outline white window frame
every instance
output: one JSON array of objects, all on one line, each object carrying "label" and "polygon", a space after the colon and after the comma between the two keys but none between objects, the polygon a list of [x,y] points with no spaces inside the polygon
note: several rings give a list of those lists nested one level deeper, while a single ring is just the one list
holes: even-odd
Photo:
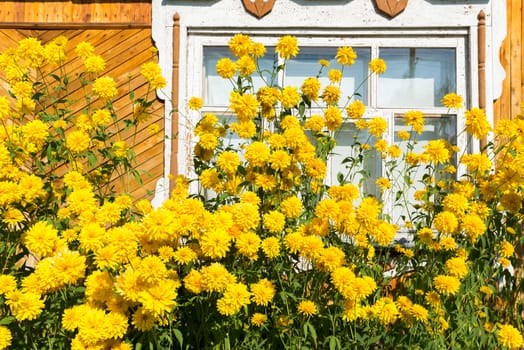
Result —
[{"label": "white window frame", "polygon": [[[302,31],[287,31],[278,35],[272,32],[243,30],[239,28],[231,31],[212,31],[202,30],[188,31],[188,47],[186,59],[187,65],[187,73],[180,88],[185,92],[180,106],[186,106],[189,99],[193,96],[203,96],[205,74],[203,69],[204,55],[204,46],[227,46],[229,39],[236,33],[241,32],[249,35],[256,41],[261,42],[267,46],[274,46],[279,36],[288,34],[297,36],[299,47],[336,47],[346,46],[371,48],[371,58],[378,57],[379,48],[450,48],[455,49],[456,91],[450,91],[465,97],[466,108],[468,108],[468,92],[470,88],[471,80],[468,70],[468,31],[460,29],[441,30],[423,30],[385,31],[380,33],[361,31],[341,31],[331,34]],[[377,85],[378,79],[377,75],[372,75],[368,83],[368,104],[364,118],[371,118],[379,115],[388,121],[388,132],[382,137],[390,144],[394,144],[394,123],[395,115],[402,114],[410,110],[419,110],[429,115],[457,115],[456,126],[457,146],[462,150],[466,149],[468,142],[465,133],[460,132],[464,127],[464,119],[460,117],[463,111],[450,111],[445,107],[428,107],[382,108],[377,105]],[[191,159],[192,150],[196,141],[192,131],[198,121],[200,114],[185,108],[181,117],[186,116],[187,120],[181,124],[187,126],[184,130],[180,130],[180,144],[185,145],[188,156],[184,159]],[[215,106],[207,107],[205,101],[202,113],[210,112],[215,113],[220,117],[228,115],[226,106],[221,110]],[[388,193],[384,198],[384,210],[388,213],[393,213],[394,193]],[[187,175],[191,175],[192,164],[186,164],[179,169],[184,169]],[[330,161],[327,168],[330,173],[326,178],[332,178],[333,165]],[[382,173],[385,173],[384,161],[382,163]],[[465,169],[459,168],[458,177]],[[311,72],[312,76],[317,72]],[[267,55],[273,54],[269,51]]]}]

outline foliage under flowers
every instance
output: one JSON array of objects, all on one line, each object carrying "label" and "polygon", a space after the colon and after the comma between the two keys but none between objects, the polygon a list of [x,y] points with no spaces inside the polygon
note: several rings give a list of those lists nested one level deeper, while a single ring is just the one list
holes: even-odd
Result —
[{"label": "foliage under flowers", "polygon": [[[457,148],[444,140],[432,140],[417,154],[413,146],[424,127],[424,115],[417,110],[405,113],[405,122],[411,129],[398,136],[410,143],[404,150],[381,139],[389,126],[382,117],[364,118],[364,103],[341,94],[339,84],[344,69],[358,58],[351,47],[340,48],[335,59],[343,68],[327,72],[331,83],[323,88],[318,79],[330,61],[319,62],[320,74],[306,79],[301,87],[279,86],[277,74],[286,64],[277,67],[269,84],[255,91],[252,81],[257,59],[265,54],[266,48],[243,34],[231,38],[230,49],[239,60],[219,59],[216,72],[235,86],[229,105],[237,120],[229,123],[205,112],[193,130],[198,138],[194,151],[195,181],[178,175],[171,197],[157,209],[144,200],[133,203],[129,196],[103,192],[113,170],[131,171],[131,148],[117,140],[107,125],[116,117],[110,103],[117,93],[111,77],[95,78],[87,99],[101,104],[77,117],[64,108],[67,93],[57,100],[50,94],[67,92],[68,79],[63,77],[50,84],[44,75],[32,82],[25,70],[60,63],[63,40],[44,46],[30,39],[0,56],[0,66],[6,73],[15,99],[0,98],[0,118],[3,124],[0,151],[1,258],[0,293],[0,348],[130,349],[132,345],[153,348],[234,348],[345,349],[363,348],[402,349],[482,348],[519,349],[522,345],[522,283],[506,268],[516,264],[515,247],[522,242],[523,135],[524,116],[501,122],[494,130],[495,140],[483,153],[456,155]],[[344,123],[354,123],[358,132],[370,134],[366,141],[353,143],[338,184],[326,185],[327,163]],[[368,190],[363,160],[376,155],[385,160],[387,176],[376,180],[378,191]],[[466,132],[475,137],[485,137],[490,130],[482,110],[474,108],[465,112]],[[85,62],[88,75],[100,72],[104,64],[87,42],[77,46],[77,53]],[[299,53],[296,37],[284,36],[276,45],[276,54],[286,61]],[[392,222],[384,207],[384,197],[395,190],[396,206],[406,209],[401,222]],[[157,66],[146,65],[142,73],[154,89],[164,84]],[[462,107],[461,97],[450,93],[441,102],[450,109]],[[137,118],[126,123],[136,125],[147,111],[148,101],[137,101]],[[370,74],[383,74],[387,63],[377,60],[370,61]],[[240,147],[228,144],[226,134],[233,131],[241,140]],[[400,229],[408,233],[410,245],[394,241]],[[197,114],[203,101],[193,97],[188,105]],[[457,179],[455,157],[467,171]],[[87,88],[92,82],[85,75],[81,81]],[[422,168],[424,177],[415,175]]]}]

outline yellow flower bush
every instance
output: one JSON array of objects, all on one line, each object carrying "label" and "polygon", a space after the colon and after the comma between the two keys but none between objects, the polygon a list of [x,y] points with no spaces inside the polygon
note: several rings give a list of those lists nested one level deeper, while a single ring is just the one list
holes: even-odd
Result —
[{"label": "yellow flower bush", "polygon": [[[388,130],[387,120],[379,115],[365,116],[365,104],[354,96],[342,96],[340,85],[344,70],[321,71],[333,61],[345,67],[354,64],[358,54],[349,46],[319,62],[319,75],[306,78],[300,86],[281,86],[278,81],[256,89],[251,76],[259,74],[257,60],[268,53],[286,61],[300,54],[298,38],[287,35],[275,41],[275,54],[246,35],[237,34],[228,42],[234,60],[222,57],[216,64],[217,75],[234,83],[229,103],[230,120],[202,111],[203,101],[198,96],[188,100],[188,109],[201,117],[194,129],[194,179],[175,174],[170,198],[156,208],[144,200],[136,202],[124,193],[114,193],[106,187],[114,173],[138,174],[133,165],[133,145],[118,132],[148,120],[150,101],[136,100],[125,126],[120,125],[111,101],[121,93],[111,77],[101,76],[105,63],[90,43],[78,43],[75,52],[85,65],[84,84],[93,107],[75,115],[66,108],[45,109],[43,105],[68,102],[46,95],[56,85],[66,90],[70,80],[27,74],[28,70],[64,63],[64,38],[43,46],[35,39],[24,39],[19,46],[0,55],[0,67],[5,73],[13,96],[0,97],[0,267],[0,348],[79,349],[183,348],[194,349],[328,349],[444,349],[517,349],[522,346],[523,301],[517,297],[524,283],[507,268],[517,263],[517,245],[522,243],[523,115],[491,128],[483,111],[473,108],[464,112],[465,131],[473,141],[492,131],[496,137],[481,154],[457,154],[457,147],[440,138],[414,148],[424,128],[424,113],[410,109],[402,116],[407,127],[398,134],[408,148],[391,145],[382,137]],[[338,174],[336,184],[324,181],[342,127],[353,123],[356,136],[345,157],[346,172]],[[141,67],[140,74],[152,90],[166,86],[159,67],[153,61]],[[384,162],[384,172],[376,180],[363,170],[367,158],[376,156]],[[463,98],[451,92],[441,100],[448,109],[462,109]],[[370,74],[383,74],[388,66],[378,58],[368,63]],[[402,207],[404,215],[395,222],[387,208]],[[240,143],[229,145],[227,133],[234,133]],[[322,87],[320,75],[326,74],[329,84]],[[368,184],[373,182],[378,191],[369,191]],[[394,204],[385,200],[393,192]]]}]

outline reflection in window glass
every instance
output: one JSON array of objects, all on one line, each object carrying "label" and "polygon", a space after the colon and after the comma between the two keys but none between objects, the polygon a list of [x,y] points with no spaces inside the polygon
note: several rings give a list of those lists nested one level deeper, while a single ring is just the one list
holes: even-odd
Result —
[{"label": "reflection in window glass", "polygon": [[440,106],[440,100],[445,94],[456,91],[456,64],[454,48],[380,48],[380,57],[386,61],[387,71],[378,77],[378,107],[429,107]]},{"label": "reflection in window glass", "polygon": [[[329,69],[337,69],[342,70],[342,66],[338,65],[334,58],[337,52],[337,48],[333,47],[302,47],[297,57],[290,59],[286,65],[285,85],[300,87],[305,79],[319,72],[320,66],[318,61],[322,59],[330,61],[330,67],[323,69],[322,75],[319,79],[323,87],[330,84],[326,74]],[[360,95],[358,98],[367,104],[368,98],[367,94],[368,88],[367,80],[368,72],[368,64],[370,60],[371,51],[370,48],[354,48],[357,58],[354,65],[343,68],[343,79],[340,86],[342,94],[341,105],[345,102],[347,97],[352,96],[356,93]]]},{"label": "reflection in window glass", "polygon": [[[424,147],[432,140],[442,139],[446,140],[451,144],[456,144],[456,117],[452,115],[438,117],[426,117],[423,134],[418,134],[412,131],[412,141],[405,141],[400,139],[397,135],[398,131],[403,131],[410,132],[412,127],[407,125],[402,117],[395,117],[395,134],[394,143],[400,147],[403,153],[411,152],[419,154],[425,151]],[[402,224],[404,220],[408,220],[408,211],[412,211],[409,205],[403,205],[400,207],[395,207],[393,213],[393,219],[395,223]],[[398,171],[395,175],[399,178],[391,179],[392,183],[396,185],[393,189],[394,194],[403,189],[399,186],[403,183],[405,164],[402,163],[397,167]],[[420,183],[413,183],[408,191],[404,195],[407,203],[414,203],[414,195],[416,190],[424,190],[424,185]],[[427,170],[423,165],[409,172],[410,179],[422,179]],[[408,149],[408,144],[412,145],[413,149]],[[414,138],[418,141],[416,143],[412,142]]]},{"label": "reflection in window glass", "polygon": [[[206,46],[203,53],[204,75],[203,89],[204,102],[206,106],[229,106],[229,93],[233,90],[233,86],[230,81],[219,76],[216,72],[216,64],[219,59],[225,58],[229,58],[234,61],[238,60],[231,53],[228,47],[212,46]],[[268,53],[265,57],[257,59],[260,70],[267,73],[264,79],[256,74],[252,74],[252,78],[255,91],[262,86],[266,86],[265,80],[270,82],[270,75],[273,65],[273,57]],[[275,48],[267,47],[267,53],[272,52]]]}]

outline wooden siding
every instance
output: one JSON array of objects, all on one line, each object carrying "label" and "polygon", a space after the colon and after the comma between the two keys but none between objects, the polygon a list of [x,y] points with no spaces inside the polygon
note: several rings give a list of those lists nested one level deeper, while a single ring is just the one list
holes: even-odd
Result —
[{"label": "wooden siding", "polygon": [[524,101],[524,70],[523,61],[524,47],[522,43],[524,36],[524,9],[522,0],[507,0],[507,35],[503,43],[500,54],[501,62],[506,71],[506,77],[503,83],[503,89],[501,97],[494,102],[494,116],[496,121],[500,119],[511,119],[521,113],[520,108],[520,103]]},{"label": "wooden siding", "polygon": [[[68,38],[67,53],[68,61],[66,65],[67,76],[74,77],[83,69],[83,63],[74,55],[74,48],[80,41],[87,41],[95,46],[95,53],[100,55],[106,60],[106,70],[100,74],[115,78],[119,92],[119,96],[114,102],[114,107],[119,118],[123,119],[131,117],[133,112],[133,106],[128,94],[130,90],[135,91],[135,98],[155,98],[155,91],[149,91],[146,83],[139,73],[141,65],[157,58],[151,51],[152,45],[151,28],[68,29],[63,28],[30,30],[26,29],[4,29],[0,29],[0,52],[10,47],[16,47],[18,40],[27,37],[36,37],[44,44],[62,35]],[[131,176],[131,193],[135,199],[144,198],[151,198],[157,180],[163,176],[164,168],[164,111],[162,101],[156,100],[152,107],[152,116],[148,121],[141,125],[134,136],[132,131],[124,132],[121,136],[130,145],[135,144],[136,162],[137,169],[146,173],[142,177],[143,185],[138,184]],[[73,100],[82,101],[83,92],[80,88],[80,84],[71,78],[69,97]],[[73,113],[80,114],[85,107],[83,102],[78,102],[72,106]],[[154,123],[160,125],[160,131],[154,135],[149,134],[147,127]],[[4,79],[0,79],[0,95],[7,94],[8,85]],[[121,180],[115,177],[112,184],[121,189]]]},{"label": "wooden siding", "polygon": [[44,1],[17,0],[15,1],[2,1],[0,8],[0,23],[10,23],[17,26],[30,24],[44,26],[51,24],[59,24],[63,26],[94,24],[112,24],[125,23],[126,25],[133,26],[141,25],[150,26],[151,22],[151,1],[143,0],[123,0],[119,1],[111,0],[66,0]]}]

